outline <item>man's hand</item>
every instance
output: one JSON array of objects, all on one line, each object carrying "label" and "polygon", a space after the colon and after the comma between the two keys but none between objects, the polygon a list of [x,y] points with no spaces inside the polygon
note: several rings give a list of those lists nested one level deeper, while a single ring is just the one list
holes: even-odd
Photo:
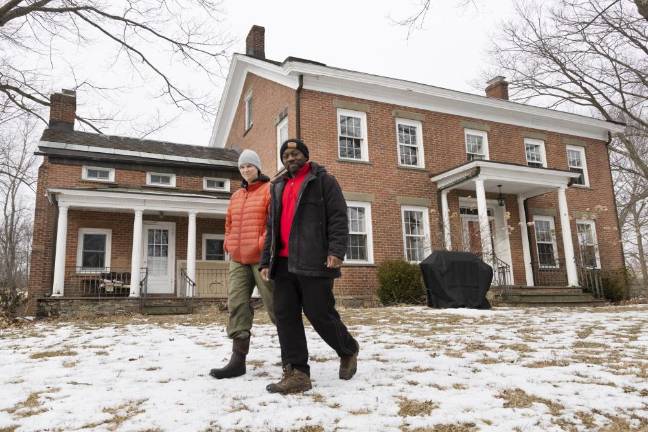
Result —
[{"label": "man's hand", "polygon": [[260,270],[260,274],[263,280],[268,281],[269,281],[269,270],[268,268],[264,268]]},{"label": "man's hand", "polygon": [[330,255],[327,257],[327,261],[326,264],[327,268],[340,268],[342,265],[342,260],[336,256]]}]

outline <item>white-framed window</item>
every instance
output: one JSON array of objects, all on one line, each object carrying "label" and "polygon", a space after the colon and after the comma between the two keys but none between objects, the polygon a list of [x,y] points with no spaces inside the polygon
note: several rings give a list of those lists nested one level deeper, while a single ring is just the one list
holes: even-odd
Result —
[{"label": "white-framed window", "polygon": [[279,122],[276,127],[277,163],[277,170],[279,171],[283,169],[284,167],[281,156],[280,151],[281,146],[288,138],[288,118],[287,116]]},{"label": "white-framed window", "polygon": [[591,268],[600,268],[600,259],[597,238],[595,221],[584,219],[577,219],[576,221],[577,233],[581,263],[585,266]]},{"label": "white-framed window", "polygon": [[340,159],[351,160],[368,161],[367,125],[366,112],[353,111],[344,109],[337,109],[337,116],[338,138],[338,155]]},{"label": "white-framed window", "polygon": [[109,229],[85,228],[80,228],[78,234],[76,265],[78,271],[104,271],[110,267],[111,255],[111,241],[112,231]]},{"label": "white-framed window", "polygon": [[245,97],[245,129],[246,131],[252,127],[253,123],[253,96],[251,92]]},{"label": "white-framed window", "polygon": [[524,141],[525,149],[525,153],[528,166],[535,167],[547,167],[545,145],[544,141],[539,139],[525,138]]},{"label": "white-framed window", "polygon": [[230,192],[230,180],[225,178],[203,177],[203,189],[206,191],[217,191]]},{"label": "white-framed window", "polygon": [[175,174],[150,172],[147,172],[146,184],[151,186],[170,187],[176,187],[176,178]]},{"label": "white-framed window", "polygon": [[224,250],[224,234],[202,234],[202,260],[218,260],[222,261],[228,259],[228,257]]},{"label": "white-framed window", "polygon": [[347,201],[347,210],[349,222],[349,231],[348,244],[345,262],[350,263],[360,263],[373,264],[373,258],[372,220],[371,213],[371,204],[366,202]]},{"label": "white-framed window", "polygon": [[110,182],[115,182],[115,169],[106,167],[86,166],[84,165],[82,168],[82,179],[87,181]]},{"label": "white-framed window", "polygon": [[468,129],[464,129],[465,137],[465,142],[467,158],[468,161],[484,159],[489,159],[488,139],[487,132],[478,130]]},{"label": "white-framed window", "polygon": [[537,252],[539,267],[544,268],[555,268],[559,267],[557,251],[557,246],[555,232],[554,218],[551,216],[543,216],[535,215],[533,218]]},{"label": "white-framed window", "polygon": [[583,186],[589,186],[588,172],[585,153],[585,149],[580,146],[567,146],[566,148],[569,171],[581,174],[580,176],[574,180],[573,184]]},{"label": "white-framed window", "polygon": [[429,219],[428,208],[415,206],[402,206],[401,211],[403,231],[404,251],[405,259],[410,262],[420,262],[431,253]]},{"label": "white-framed window", "polygon": [[396,119],[397,153],[398,151],[398,164],[402,166],[411,167],[417,167],[424,168],[424,163],[423,143],[422,134],[422,123],[418,121],[406,119]]}]

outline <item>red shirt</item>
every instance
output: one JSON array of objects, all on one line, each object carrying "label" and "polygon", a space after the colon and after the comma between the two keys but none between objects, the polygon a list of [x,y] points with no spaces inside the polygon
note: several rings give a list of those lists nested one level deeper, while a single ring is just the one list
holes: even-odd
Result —
[{"label": "red shirt", "polygon": [[281,246],[279,252],[279,257],[289,257],[289,240],[291,228],[296,208],[297,201],[300,189],[306,177],[310,171],[311,167],[310,163],[307,163],[291,178],[286,179],[283,192],[282,201],[282,212],[280,222],[280,236]]}]

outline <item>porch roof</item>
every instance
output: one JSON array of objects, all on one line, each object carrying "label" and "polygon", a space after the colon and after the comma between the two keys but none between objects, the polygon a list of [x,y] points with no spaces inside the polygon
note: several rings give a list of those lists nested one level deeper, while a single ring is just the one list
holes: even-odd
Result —
[{"label": "porch roof", "polygon": [[557,188],[570,186],[573,180],[581,174],[566,170],[531,167],[524,165],[486,160],[477,160],[468,162],[446,171],[431,176],[431,181],[436,183],[439,191],[456,189],[469,190],[475,190],[475,179],[484,180],[485,192],[499,193],[500,189],[502,193],[520,195],[526,198],[547,193]]},{"label": "porch roof", "polygon": [[50,188],[47,192],[51,201],[56,200],[60,206],[78,209],[109,211],[119,212],[139,210],[146,212],[163,212],[169,215],[185,215],[190,212],[199,214],[226,215],[229,200],[204,194],[198,194],[169,191],[164,191],[121,188]]}]

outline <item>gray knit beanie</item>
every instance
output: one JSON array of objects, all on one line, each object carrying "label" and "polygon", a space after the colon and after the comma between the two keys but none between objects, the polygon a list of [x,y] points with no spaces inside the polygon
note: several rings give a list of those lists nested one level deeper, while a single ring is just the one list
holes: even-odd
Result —
[{"label": "gray knit beanie", "polygon": [[238,161],[238,167],[244,164],[250,164],[255,166],[260,172],[262,171],[261,166],[261,162],[259,157],[255,151],[249,149],[245,149],[240,155]]}]

